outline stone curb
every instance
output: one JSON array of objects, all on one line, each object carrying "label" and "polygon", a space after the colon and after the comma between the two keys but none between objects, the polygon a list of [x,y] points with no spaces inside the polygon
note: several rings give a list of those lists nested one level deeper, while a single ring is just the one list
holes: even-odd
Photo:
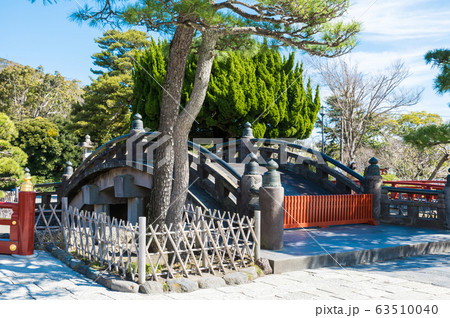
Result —
[{"label": "stone curb", "polygon": [[242,269],[238,272],[235,272],[224,275],[223,278],[215,276],[205,277],[195,280],[183,278],[168,279],[166,283],[162,283],[153,281],[148,281],[140,285],[131,281],[123,280],[119,277],[109,273],[102,273],[90,267],[80,260],[75,258],[69,253],[52,244],[49,244],[44,247],[52,256],[61,261],[72,269],[97,283],[111,290],[121,292],[151,294],[161,294],[165,292],[171,292],[180,293],[191,292],[200,289],[219,288],[230,284],[230,286],[244,284],[258,277],[256,269],[252,267]]},{"label": "stone curb", "polygon": [[139,285],[133,282],[123,280],[119,277],[108,273],[102,273],[90,267],[80,260],[75,258],[69,253],[51,244],[45,246],[45,248],[52,256],[61,261],[75,271],[81,274],[99,284],[109,289],[114,291],[136,293],[139,291]]}]

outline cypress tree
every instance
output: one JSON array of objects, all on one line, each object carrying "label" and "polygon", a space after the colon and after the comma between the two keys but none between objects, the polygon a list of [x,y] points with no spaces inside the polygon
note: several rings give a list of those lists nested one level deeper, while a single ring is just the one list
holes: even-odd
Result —
[{"label": "cypress tree", "polygon": [[[303,84],[303,65],[295,64],[295,57],[293,53],[284,59],[277,49],[269,48],[268,43],[254,43],[259,49],[253,55],[232,51],[225,52],[214,60],[209,85],[203,106],[190,132],[193,137],[217,137],[224,138],[240,136],[245,122],[251,122],[255,137],[280,138],[307,138],[311,134],[320,107],[319,88],[314,93],[309,79],[306,89]],[[138,62],[133,73],[134,89],[132,112],[142,114],[146,128],[156,130],[159,122],[159,113],[162,91],[161,86],[165,75],[166,61],[164,50],[165,43],[156,43],[152,41],[149,49],[139,54],[137,58]],[[181,107],[187,103],[194,81],[197,57],[195,52],[188,58],[183,89]]]}]

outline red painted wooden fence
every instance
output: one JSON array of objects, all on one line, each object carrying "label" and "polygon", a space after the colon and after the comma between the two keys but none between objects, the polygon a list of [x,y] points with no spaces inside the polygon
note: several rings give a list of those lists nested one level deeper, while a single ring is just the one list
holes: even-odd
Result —
[{"label": "red painted wooden fence", "polygon": [[18,203],[12,203],[0,202],[0,209],[4,209],[7,211],[12,211],[12,214],[10,218],[6,218],[0,219],[0,225],[9,226],[9,239],[0,239],[0,254],[32,255],[34,252],[34,234],[35,212],[35,202],[36,192],[19,192],[19,198]]},{"label": "red painted wooden fence", "polygon": [[376,225],[376,223],[372,216],[372,194],[363,194],[361,195],[328,195],[306,196],[285,196],[285,215],[284,228],[315,227],[325,227],[333,225],[337,225],[365,223]]}]

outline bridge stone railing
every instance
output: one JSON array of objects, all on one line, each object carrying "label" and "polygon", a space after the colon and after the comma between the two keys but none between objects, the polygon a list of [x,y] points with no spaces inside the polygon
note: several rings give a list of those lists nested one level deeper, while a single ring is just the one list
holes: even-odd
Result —
[{"label": "bridge stone railing", "polygon": [[443,190],[433,190],[391,187],[383,187],[381,190],[381,197],[380,201],[381,207],[381,221],[385,223],[403,225],[429,227],[450,229],[450,174],[447,178],[447,182]]},{"label": "bridge stone railing", "polygon": [[360,194],[364,193],[364,184],[365,178],[346,166],[326,155],[320,152],[288,141],[272,139],[262,139],[254,138],[252,133],[250,124],[248,122],[245,127],[243,137],[238,140],[233,140],[213,147],[209,150],[222,157],[228,162],[235,162],[246,163],[250,160],[248,156],[249,153],[255,153],[258,157],[258,162],[261,166],[267,164],[270,160],[274,160],[282,170],[286,170],[299,175],[311,182],[321,187],[332,194],[347,194],[356,193]]},{"label": "bridge stone railing", "polygon": [[190,182],[198,184],[204,190],[227,210],[234,211],[239,211],[240,193],[240,188],[241,175],[225,161],[213,153],[199,145],[189,142],[189,146],[191,150],[189,153],[190,167]]}]

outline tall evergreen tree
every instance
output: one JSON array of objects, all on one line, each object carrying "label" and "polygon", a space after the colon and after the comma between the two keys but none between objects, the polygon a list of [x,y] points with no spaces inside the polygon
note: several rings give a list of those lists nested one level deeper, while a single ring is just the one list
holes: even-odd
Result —
[{"label": "tall evergreen tree", "polygon": [[101,38],[95,40],[102,51],[93,55],[94,64],[102,69],[91,69],[92,73],[99,76],[91,84],[84,88],[83,101],[74,106],[72,112],[72,124],[69,128],[79,137],[89,134],[94,142],[101,144],[123,134],[129,129],[130,113],[133,91],[132,70],[134,66],[136,52],[150,45],[146,33],[135,30],[131,30],[124,32],[113,30],[107,30]]}]

